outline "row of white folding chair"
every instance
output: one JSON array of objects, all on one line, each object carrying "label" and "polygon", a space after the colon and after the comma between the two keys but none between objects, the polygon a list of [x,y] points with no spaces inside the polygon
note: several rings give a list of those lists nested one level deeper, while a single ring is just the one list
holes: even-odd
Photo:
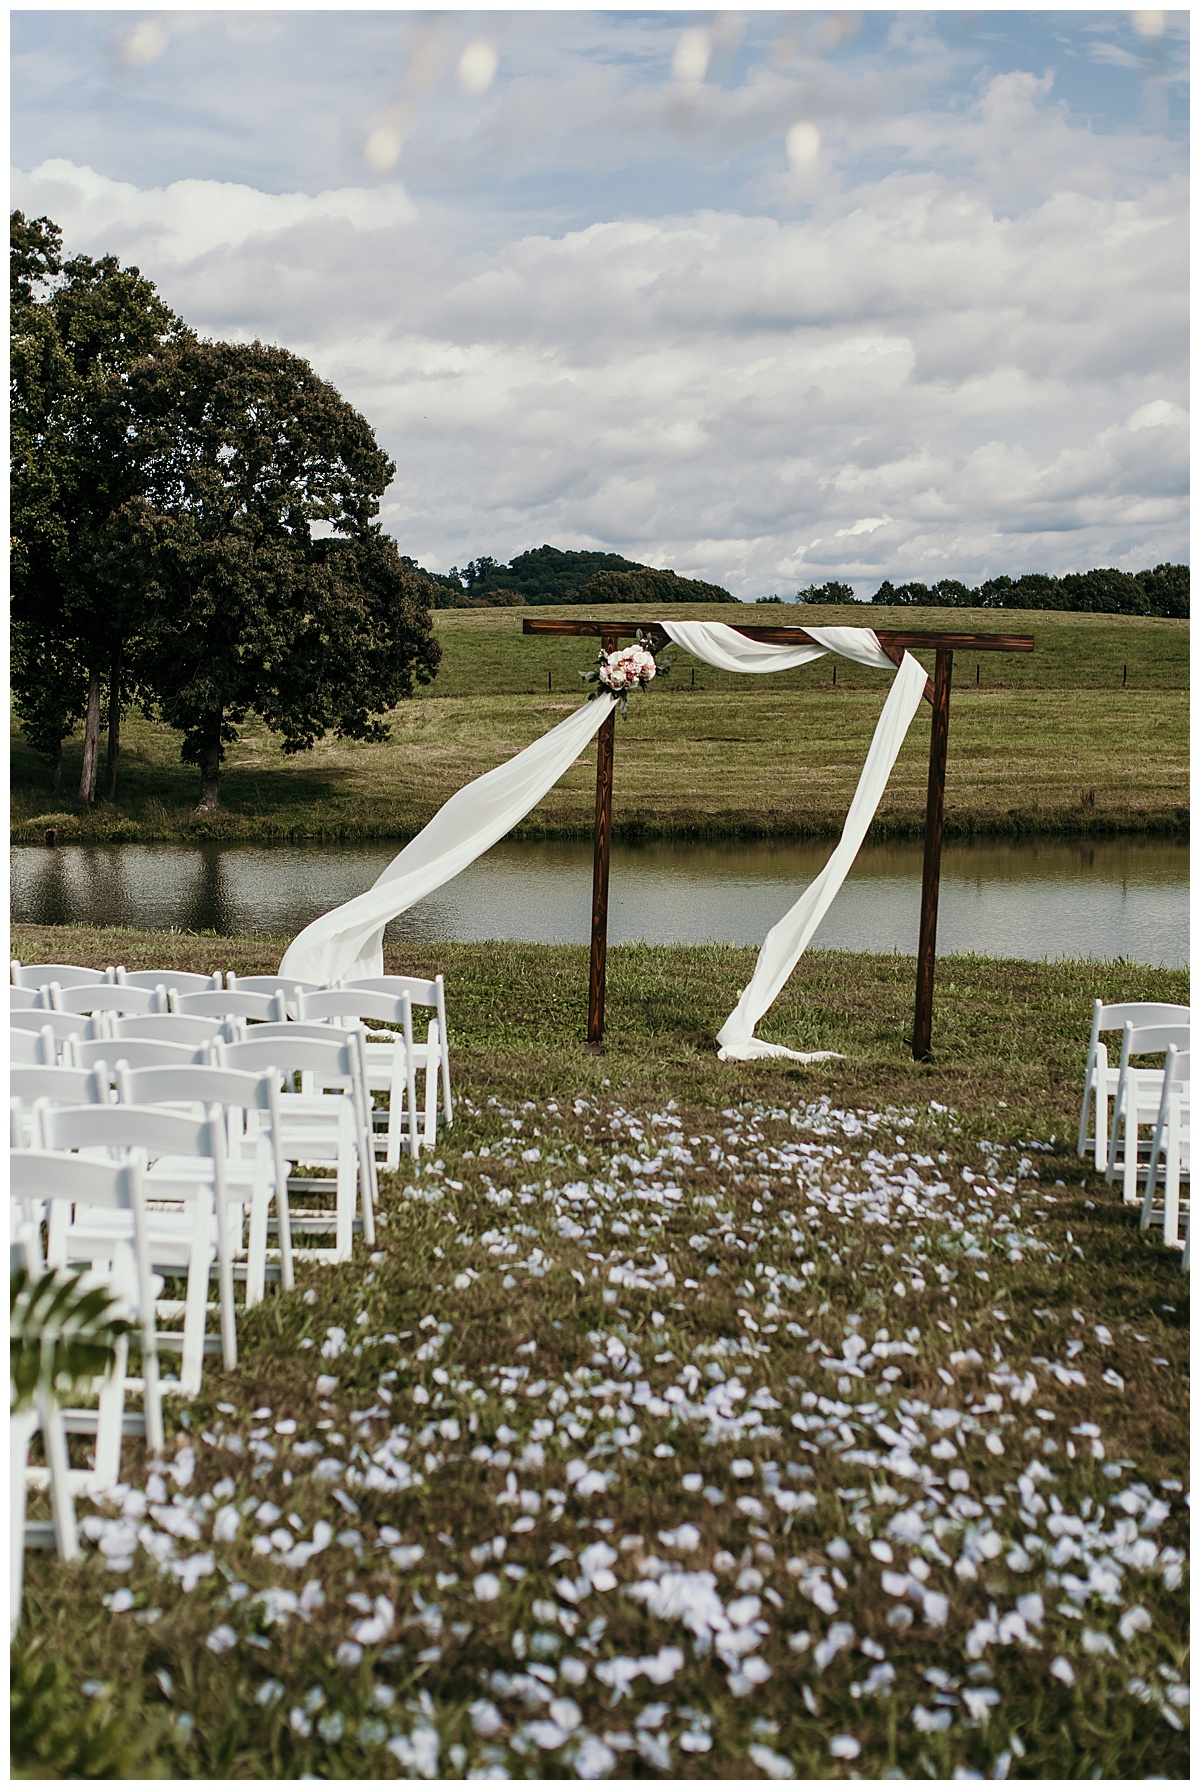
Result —
[{"label": "row of white folding chair", "polygon": [[1163,1177],[1162,1221],[1164,1242],[1171,1247],[1184,1247],[1179,1234],[1181,1179],[1186,1174],[1190,1182],[1190,1053],[1171,1045],[1167,1051],[1158,1115],[1146,1173],[1146,1183],[1141,1216],[1141,1229],[1149,1229],[1156,1216],[1156,1191],[1160,1164]]},{"label": "row of white folding chair", "polygon": [[166,968],[130,972],[122,965],[109,967],[103,970],[68,964],[45,964],[23,965],[14,958],[10,964],[10,982],[12,986],[35,990],[56,981],[63,988],[88,984],[115,984],[153,989],[160,985],[173,986],[181,993],[220,988],[222,983],[220,970],[209,975]]},{"label": "row of white folding chair", "polygon": [[[1108,1167],[1109,1105],[1117,1092],[1120,1069],[1109,1064],[1107,1045],[1101,1035],[1106,1032],[1122,1032],[1126,1024],[1138,1026],[1177,1025],[1190,1023],[1190,1008],[1176,1004],[1149,1002],[1123,1002],[1106,1004],[1097,997],[1094,1004],[1077,1147],[1080,1157],[1092,1151],[1096,1170],[1104,1170]],[[1089,1136],[1089,1120],[1093,1117],[1095,1126]]]},{"label": "row of white folding chair", "polygon": [[[111,1104],[191,1108],[196,1117],[207,1107],[220,1106],[226,1119],[227,1181],[250,1213],[250,1233],[236,1248],[235,1260],[244,1265],[247,1307],[261,1300],[268,1270],[269,1207],[275,1205],[279,1255],[278,1274],[286,1290],[294,1285],[287,1185],[289,1166],[284,1160],[279,1104],[279,1075],[223,1070],[210,1065],[208,1046],[172,1045],[136,1039],[98,1040],[75,1046],[76,1066],[14,1067],[9,1088],[26,1110],[39,1100],[55,1105]],[[29,1122],[15,1143],[30,1144]],[[156,1167],[151,1178],[161,1183],[162,1171]]]},{"label": "row of white folding chair", "polygon": [[[252,1027],[259,1044],[274,1038],[281,1043],[259,1052],[253,1067],[312,1075],[329,1070],[328,1087],[343,1087],[352,1102],[345,1135],[339,1128],[337,1097],[309,1088],[310,1108],[302,1118],[296,1097],[284,1103],[291,1142],[285,1141],[284,1152],[315,1167],[332,1166],[338,1181],[334,1215],[311,1208],[297,1215],[302,1229],[316,1236],[323,1228],[337,1231],[333,1248],[310,1247],[304,1254],[314,1260],[348,1260],[356,1217],[354,1189],[359,1186],[362,1213],[360,1221],[369,1242],[374,1240],[373,1214],[376,1195],[373,1151],[366,1145],[371,1135],[370,1096],[357,1056],[360,1047],[355,1034],[348,1065],[338,1055],[339,1046],[347,1040],[327,1027],[303,1027],[279,1020]],[[134,1067],[153,1067],[155,1052],[139,1043],[141,1033],[149,1034],[148,1044],[190,1043],[197,1050],[215,1043],[233,1044],[246,1035],[240,1020],[218,1020],[214,1014],[234,997],[218,995],[211,1020],[199,1014],[148,1015],[141,1018],[102,1016],[100,1022],[77,1022],[91,1030],[85,1037],[65,1015],[45,1015],[65,1032],[61,1059],[68,1065],[86,1065],[102,1059],[113,1065],[123,1057]],[[300,1062],[292,1060],[307,1036],[326,1048]],[[326,1178],[306,1177],[301,1187],[310,1191],[320,1187]],[[268,1011],[277,1011],[273,998],[266,1003]]]},{"label": "row of white folding chair", "polygon": [[[338,981],[327,986],[280,976],[262,975],[242,978],[228,971],[226,978],[227,987],[264,993],[282,989],[293,1016],[301,1018],[303,999],[338,989],[381,994],[397,1001],[407,995],[411,1006],[432,1008],[434,1015],[426,1040],[414,1042],[411,1052],[416,1070],[435,1074],[434,1128],[439,1107],[446,1126],[454,1121],[444,980],[441,974],[431,979],[395,975]],[[398,1159],[392,1152],[392,1139],[388,1137],[389,1166],[395,1166]],[[425,1112],[430,1111],[430,1091],[426,1087]],[[372,1013],[369,1017],[383,1020],[383,1013]]]},{"label": "row of white folding chair", "polygon": [[1156,1124],[1162,1094],[1164,1069],[1144,1066],[1136,1059],[1164,1054],[1173,1045],[1187,1050],[1190,1042],[1190,1025],[1186,1022],[1136,1024],[1127,1020],[1123,1030],[1122,1045],[1107,1152],[1106,1177],[1110,1183],[1120,1175],[1124,1203],[1137,1204],[1141,1129]]}]

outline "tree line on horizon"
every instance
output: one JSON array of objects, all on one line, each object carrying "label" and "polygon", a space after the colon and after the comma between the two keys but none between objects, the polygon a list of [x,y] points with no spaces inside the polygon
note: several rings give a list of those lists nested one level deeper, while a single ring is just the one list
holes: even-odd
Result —
[{"label": "tree line on horizon", "polygon": [[[1048,610],[1186,619],[1190,616],[1190,567],[1185,564],[1163,563],[1133,574],[1109,567],[1058,576],[1026,573],[1015,578],[999,576],[972,588],[957,580],[941,580],[930,586],[917,581],[894,584],[886,578],[869,601],[875,605],[902,607],[977,608]],[[856,600],[849,584],[832,582],[799,590],[793,602],[813,604],[843,604]],[[759,604],[787,601],[777,596],[756,599]]]},{"label": "tree line on horizon", "polygon": [[285,753],[306,750],[327,732],[363,741],[387,738],[385,713],[435,675],[441,651],[430,620],[427,590],[377,522],[380,500],[395,471],[365,419],[302,359],[276,346],[204,340],[168,308],[150,281],[112,256],[63,258],[60,227],[15,211],[10,215],[12,698],[30,746],[53,764],[55,792],[62,790],[62,742],[84,723],[80,799],[97,800],[102,726],[108,737],[103,795],[115,797],[122,714],[132,705],[182,732],[182,758],[200,770],[200,809],[219,808],[221,760],[250,712],[281,736]]}]

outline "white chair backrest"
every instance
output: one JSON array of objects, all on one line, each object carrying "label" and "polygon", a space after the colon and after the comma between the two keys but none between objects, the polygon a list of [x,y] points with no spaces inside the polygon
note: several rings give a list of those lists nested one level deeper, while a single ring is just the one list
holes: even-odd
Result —
[{"label": "white chair backrest", "polygon": [[182,1015],[207,1017],[222,1020],[233,1017],[255,1022],[285,1021],[287,1017],[285,1001],[279,993],[256,993],[236,989],[209,993],[183,994],[171,998],[171,1010]]},{"label": "white chair backrest", "polygon": [[46,1057],[40,1032],[10,1027],[10,1061],[11,1065],[34,1066],[55,1060],[55,1049],[52,1035],[50,1041],[50,1055]]},{"label": "white chair backrest", "polygon": [[1190,1045],[1190,1025],[1187,1021],[1162,1024],[1136,1024],[1126,1021],[1123,1034],[1121,1063],[1124,1068],[1132,1057],[1164,1053],[1173,1045],[1178,1049],[1187,1049]]},{"label": "white chair backrest", "polygon": [[158,969],[129,972],[122,966],[116,966],[113,972],[113,979],[117,985],[152,989],[162,986],[180,993],[207,992],[219,989],[221,985],[221,975],[219,971],[208,975],[171,969]]},{"label": "white chair backrest", "polygon": [[84,1150],[144,1151],[150,1160],[165,1155],[191,1157],[223,1157],[218,1109],[214,1108],[201,1120],[161,1108],[102,1105],[55,1107],[48,1101],[38,1101],[34,1109],[35,1134],[42,1149],[68,1152]]},{"label": "white chair backrest", "polygon": [[24,1012],[18,1011],[10,1014],[10,1029],[19,1029],[41,1034],[48,1030],[57,1042],[73,1037],[84,1038],[94,1038],[100,1035],[100,1027],[97,1021],[87,1016],[48,1009],[40,1009]]},{"label": "white chair backrest", "polygon": [[47,1008],[49,1003],[44,997],[40,989],[21,986],[10,986],[10,1012],[28,1011]]},{"label": "white chair backrest", "polygon": [[386,975],[378,978],[355,979],[344,984],[347,989],[372,991],[392,995],[397,998],[406,994],[413,1005],[440,1007],[444,1001],[444,980],[440,975],[432,980],[406,976]]},{"label": "white chair backrest", "polygon": [[73,1067],[90,1068],[101,1061],[114,1071],[118,1063],[124,1063],[134,1070],[208,1062],[209,1046],[133,1038],[118,1040],[109,1038],[93,1041],[72,1043],[67,1046]]},{"label": "white chair backrest", "polygon": [[231,971],[226,973],[226,986],[231,990],[271,994],[282,988],[288,1000],[293,1000],[298,993],[318,993],[325,985],[300,980],[280,975],[260,975],[240,976]]},{"label": "white chair backrest", "polygon": [[[310,1071],[327,1082],[350,1082],[355,1078],[357,1061],[352,1041],[336,1037],[281,1037],[277,1030],[274,1036],[259,1039],[255,1034],[236,1044],[216,1046],[216,1053],[219,1066],[260,1072],[272,1068],[281,1073]],[[300,1028],[289,1025],[286,1033],[299,1032]]]},{"label": "white chair backrest", "polygon": [[348,987],[344,989],[328,990],[312,994],[301,993],[297,1002],[297,1023],[350,1020],[376,1021],[382,1024],[399,1025],[411,1033],[411,999],[406,993],[400,996]]},{"label": "white chair backrest", "polygon": [[55,981],[63,988],[86,984],[102,984],[112,980],[108,972],[76,965],[52,963],[23,965],[16,958],[10,963],[12,985],[36,989]]},{"label": "white chair backrest", "polygon": [[104,1103],[108,1098],[107,1074],[89,1069],[57,1066],[13,1066],[10,1072],[10,1094],[29,1106],[39,1099],[46,1098],[59,1105],[83,1105]]},{"label": "white chair backrest", "polygon": [[119,1102],[126,1106],[201,1106],[206,1110],[213,1105],[250,1111],[271,1112],[275,1103],[273,1098],[275,1079],[266,1073],[256,1073],[204,1064],[135,1068],[119,1064],[116,1071]]},{"label": "white chair backrest", "polygon": [[1190,1023],[1190,1008],[1178,1004],[1147,1002],[1127,1002],[1107,1004],[1098,999],[1094,1002],[1093,1019],[1093,1034],[1097,1036],[1100,1032],[1122,1030],[1127,1023],[1137,1026]]},{"label": "white chair backrest", "polygon": [[66,988],[52,982],[49,986],[51,1005],[56,1011],[77,1014],[112,1013],[123,1015],[147,1015],[165,1010],[166,989],[121,988],[113,984],[80,985]]},{"label": "white chair backrest", "polygon": [[116,1163],[40,1150],[17,1150],[10,1157],[10,1185],[13,1198],[33,1202],[67,1202],[103,1208],[136,1212],[141,1208],[141,1180],[146,1162],[140,1152],[132,1152],[123,1163]]},{"label": "white chair backrest", "polygon": [[205,1046],[219,1037],[228,1040],[240,1033],[240,1022],[235,1020],[231,1028],[222,1020],[171,1013],[111,1019],[107,1023],[107,1036],[119,1041],[138,1039],[181,1045]]}]

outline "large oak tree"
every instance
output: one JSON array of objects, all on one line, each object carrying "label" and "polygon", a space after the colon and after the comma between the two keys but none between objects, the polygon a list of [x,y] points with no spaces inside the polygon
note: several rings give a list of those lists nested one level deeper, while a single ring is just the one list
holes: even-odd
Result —
[{"label": "large oak tree", "polygon": [[128,463],[136,469],[139,495],[125,504],[110,533],[109,578],[139,592],[154,623],[139,663],[161,718],[183,732],[183,758],[200,768],[200,808],[219,807],[221,759],[251,710],[282,736],[285,753],[304,750],[327,731],[366,741],[387,737],[382,715],[436,673],[441,651],[431,627],[426,589],[377,524],[379,501],[394,471],[364,418],[302,359],[275,346],[184,340],[145,356],[112,391]]}]

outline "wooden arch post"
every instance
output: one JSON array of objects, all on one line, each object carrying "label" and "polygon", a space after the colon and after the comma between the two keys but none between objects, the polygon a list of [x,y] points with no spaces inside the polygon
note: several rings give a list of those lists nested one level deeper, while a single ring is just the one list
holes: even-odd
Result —
[{"label": "wooden arch post", "polygon": [[[933,649],[935,656],[934,679],[926,682],[925,696],[932,710],[912,1052],[915,1060],[926,1060],[931,1050],[933,993],[936,963],[936,938],[944,812],[950,695],[954,650],[1032,652],[1033,636],[877,630],[875,634],[888,657],[899,667],[905,650]],[[587,1038],[588,1049],[599,1049],[604,1033],[608,901],[612,827],[615,708],[598,731],[592,911]],[[653,623],[630,621],[577,621],[525,618],[524,634],[598,637],[605,652],[614,651],[622,638],[636,638],[639,632],[662,633]],[[747,638],[771,644],[819,644],[802,628],[736,627]]]}]

